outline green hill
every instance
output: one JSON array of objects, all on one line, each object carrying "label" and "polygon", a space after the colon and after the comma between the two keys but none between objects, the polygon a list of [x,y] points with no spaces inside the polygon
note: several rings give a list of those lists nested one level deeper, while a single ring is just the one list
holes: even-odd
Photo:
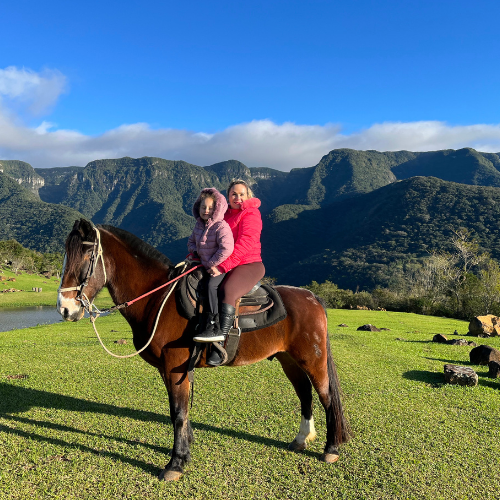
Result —
[{"label": "green hill", "polygon": [[74,222],[81,214],[75,210],[65,206],[46,203],[40,200],[37,195],[25,188],[7,175],[0,173],[0,240],[10,240],[15,239],[25,247],[43,252],[61,252],[64,248],[64,241]]},{"label": "green hill", "polygon": [[453,229],[467,228],[475,240],[495,258],[500,260],[500,189],[492,187],[473,186],[450,182],[431,177],[415,177],[390,184],[372,192],[349,199],[336,202],[324,207],[301,212],[295,219],[270,221],[263,233],[264,262],[280,283],[303,284],[311,280],[322,281],[329,279],[345,288],[371,288],[389,283],[396,268],[406,262],[427,257],[432,250],[448,249]]},{"label": "green hill", "polygon": [[[194,224],[190,208],[203,187],[214,186],[224,192],[229,181],[236,177],[247,181],[261,200],[265,223],[262,237],[264,261],[269,275],[276,277],[281,283],[302,284],[329,279],[345,288],[368,288],[389,282],[396,268],[413,259],[422,259],[433,249],[446,246],[452,228],[467,227],[477,237],[483,247],[500,259],[498,248],[498,212],[496,208],[500,201],[500,155],[493,153],[481,153],[469,148],[429,152],[384,152],[341,149],[331,151],[314,166],[283,172],[268,168],[249,168],[237,160],[230,160],[203,167],[183,162],[151,157],[96,160],[83,167],[71,167],[34,170],[22,162],[0,162],[8,165],[4,177],[13,179],[4,190],[12,197],[0,237],[17,239],[27,246],[45,251],[51,226],[60,243],[60,218],[71,220],[78,211],[97,223],[106,223],[127,229],[156,247],[174,260],[182,260],[186,251],[186,241]],[[41,213],[63,210],[65,215],[42,218],[46,221],[44,232],[40,232],[38,220],[25,216],[39,200],[18,182],[22,171],[26,177],[37,175],[44,181],[38,192],[43,201]]]}]

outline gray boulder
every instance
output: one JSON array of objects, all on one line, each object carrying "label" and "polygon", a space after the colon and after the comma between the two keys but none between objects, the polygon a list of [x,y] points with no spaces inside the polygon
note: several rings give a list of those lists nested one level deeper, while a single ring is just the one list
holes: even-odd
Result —
[{"label": "gray boulder", "polygon": [[478,383],[478,376],[472,368],[447,364],[444,367],[444,372],[445,382],[449,384],[454,384],[464,386],[476,386]]}]

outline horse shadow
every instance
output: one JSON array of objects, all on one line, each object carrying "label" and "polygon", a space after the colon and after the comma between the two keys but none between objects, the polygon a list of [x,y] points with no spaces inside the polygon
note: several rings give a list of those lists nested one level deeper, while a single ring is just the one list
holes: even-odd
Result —
[{"label": "horse shadow", "polygon": [[[172,449],[145,442],[81,429],[67,425],[47,421],[30,419],[19,415],[34,408],[42,408],[108,415],[130,418],[147,423],[156,422],[162,424],[168,424],[170,419],[168,415],[160,414],[151,411],[139,410],[91,401],[41,390],[24,387],[18,385],[0,382],[0,415],[3,419],[61,432],[69,432],[102,438],[131,445],[135,447],[139,445],[168,456]],[[68,441],[55,437],[48,437],[6,425],[0,424],[0,432],[46,443],[62,446],[66,448],[112,458],[139,468],[148,473],[157,475],[162,470],[150,464],[130,457],[125,454],[93,448],[86,445]],[[218,427],[207,424],[190,421],[194,430],[212,432],[246,441],[259,443],[265,446],[281,449],[287,449],[288,443],[283,441],[256,435],[243,431]],[[317,458],[318,454],[305,449],[302,454]]]}]

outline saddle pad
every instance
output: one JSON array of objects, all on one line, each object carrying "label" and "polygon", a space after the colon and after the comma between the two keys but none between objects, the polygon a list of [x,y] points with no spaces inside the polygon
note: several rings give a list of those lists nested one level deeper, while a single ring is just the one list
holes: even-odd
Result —
[{"label": "saddle pad", "polygon": [[281,297],[276,289],[269,285],[261,285],[261,287],[265,289],[273,303],[273,306],[255,314],[249,315],[240,315],[238,319],[238,326],[241,328],[241,332],[249,332],[273,325],[285,319],[287,315],[287,313]]}]

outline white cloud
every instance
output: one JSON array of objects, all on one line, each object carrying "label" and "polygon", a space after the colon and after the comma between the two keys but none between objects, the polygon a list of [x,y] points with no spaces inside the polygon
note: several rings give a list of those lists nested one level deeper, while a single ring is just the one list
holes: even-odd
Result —
[{"label": "white cloud", "polygon": [[4,69],[0,69],[0,100],[4,103],[6,101],[11,103],[18,101],[28,105],[28,109],[32,114],[39,115],[55,104],[60,95],[65,91],[67,83],[66,77],[62,73],[57,70],[45,69],[38,73],[30,69],[11,66]]},{"label": "white cloud", "polygon": [[405,123],[380,123],[350,134],[343,134],[340,125],[300,125],[293,123],[277,124],[269,120],[258,120],[234,125],[213,134],[203,132],[173,129],[153,129],[146,123],[126,124],[97,136],[88,136],[75,131],[59,129],[52,123],[43,120],[37,127],[29,127],[21,123],[5,105],[12,101],[22,100],[33,110],[41,111],[54,104],[66,87],[66,77],[57,71],[47,70],[37,73],[30,70],[10,67],[0,71],[0,159],[19,159],[30,163],[35,167],[84,165],[93,160],[106,158],[154,156],[175,160],[182,160],[203,166],[229,159],[238,159],[250,167],[265,166],[286,171],[296,167],[306,167],[314,165],[332,149],[345,147],[353,149],[387,151],[403,150],[424,151],[470,147],[486,152],[500,152],[500,125],[483,124],[455,126],[435,121],[425,121]]}]

